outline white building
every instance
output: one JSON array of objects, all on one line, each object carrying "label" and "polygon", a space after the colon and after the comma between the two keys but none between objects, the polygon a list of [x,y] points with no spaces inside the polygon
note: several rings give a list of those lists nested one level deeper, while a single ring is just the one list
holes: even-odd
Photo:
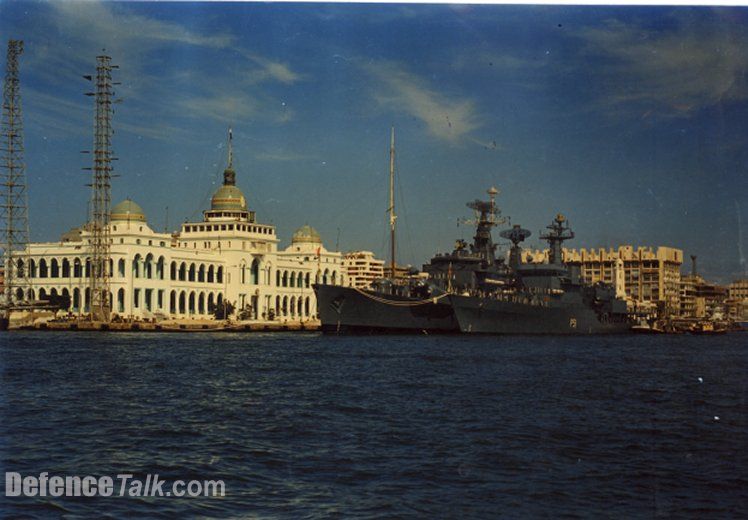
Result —
[{"label": "white building", "polygon": [[[183,223],[179,231],[173,234],[156,232],[149,226],[143,210],[133,200],[125,200],[112,208],[110,225],[111,251],[111,315],[125,318],[146,319],[159,317],[185,319],[211,318],[213,308],[225,299],[235,305],[237,318],[251,320],[306,320],[316,317],[317,311],[312,284],[316,282],[343,284],[342,254],[328,251],[323,247],[319,234],[309,226],[304,226],[295,233],[290,247],[280,252],[274,226],[256,223],[255,212],[249,210],[243,193],[235,184],[235,174],[230,161],[224,173],[224,181],[212,197],[210,209],[205,211],[203,221]],[[88,279],[90,264],[90,234],[84,226],[64,234],[58,242],[34,243],[29,246],[31,285],[24,296],[30,300],[47,298],[52,295],[70,296],[70,313],[85,315],[89,306]]]},{"label": "white building", "polygon": [[353,251],[345,254],[343,258],[342,263],[347,280],[346,285],[357,288],[368,288],[375,280],[383,278],[384,274],[384,261],[375,258],[373,252],[367,251]]}]

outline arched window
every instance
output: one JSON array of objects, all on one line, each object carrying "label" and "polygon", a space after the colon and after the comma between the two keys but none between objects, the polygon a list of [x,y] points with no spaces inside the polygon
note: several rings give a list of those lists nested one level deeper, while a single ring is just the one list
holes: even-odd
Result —
[{"label": "arched window", "polygon": [[283,287],[287,287],[288,285],[288,273],[287,271],[283,271],[282,280],[282,285]]},{"label": "arched window", "polygon": [[189,295],[188,304],[188,308],[189,314],[195,314],[196,308],[196,298],[195,293],[193,290]]},{"label": "arched window", "polygon": [[69,278],[71,269],[70,268],[70,262],[66,257],[62,262],[62,277],[65,278]]},{"label": "arched window", "polygon": [[199,295],[198,300],[198,314],[202,314],[201,315],[205,314],[205,295],[202,291]]},{"label": "arched window", "polygon": [[156,266],[156,278],[160,280],[164,280],[165,259],[162,255],[158,259]]},{"label": "arched window", "polygon": [[46,299],[46,291],[44,288],[40,288],[39,291],[39,299],[42,300]]},{"label": "arched window", "polygon": [[288,296],[284,296],[282,302],[282,314],[283,316],[287,316],[288,314]]},{"label": "arched window", "polygon": [[259,279],[260,269],[260,263],[259,259],[255,258],[252,263],[251,266],[250,279],[250,283],[254,285],[259,285],[260,281]]},{"label": "arched window", "polygon": [[290,300],[290,314],[293,318],[295,316],[296,312],[295,313],[296,307],[296,299],[293,295]]},{"label": "arched window", "polygon": [[176,280],[177,278],[177,266],[176,262],[172,261],[170,265],[170,279],[172,280]]},{"label": "arched window", "polygon": [[179,280],[181,281],[185,281],[186,279],[186,272],[187,270],[186,263],[182,262],[180,265],[179,270]]},{"label": "arched window", "polygon": [[117,292],[117,308],[118,312],[123,313],[124,313],[125,309],[125,292],[124,288],[120,288]]},{"label": "arched window", "polygon": [[144,267],[144,277],[148,279],[153,279],[153,256],[150,252],[145,258]]},{"label": "arched window", "polygon": [[276,287],[280,287],[281,285],[281,274],[280,270],[277,270],[276,273]]},{"label": "arched window", "polygon": [[325,269],[322,280],[322,284],[325,285],[329,284],[328,283],[329,277],[329,269]]},{"label": "arched window", "polygon": [[72,303],[73,309],[74,311],[78,311],[80,308],[80,292],[79,288],[74,288],[73,291],[73,299]]},{"label": "arched window", "polygon": [[332,274],[331,281],[332,285],[336,285],[337,277],[337,271],[333,271]]},{"label": "arched window", "polygon": [[223,274],[224,276],[223,270],[223,266],[218,266],[216,274],[216,282],[219,283],[223,283]]},{"label": "arched window", "polygon": [[124,278],[126,273],[125,274],[126,268],[126,262],[124,258],[122,258],[118,260],[118,276]]},{"label": "arched window", "polygon": [[193,263],[191,263],[189,268],[188,275],[188,281],[193,282],[196,280],[196,265]]},{"label": "arched window", "polygon": [[240,283],[245,285],[246,281],[246,264],[243,260],[242,262],[239,266],[240,278]]},{"label": "arched window", "polygon": [[54,257],[51,261],[50,270],[50,278],[59,278],[59,264],[57,259]]},{"label": "arched window", "polygon": [[29,276],[32,278],[36,278],[38,273],[37,272],[37,267],[35,261],[31,258],[29,261]]},{"label": "arched window", "polygon": [[170,303],[169,308],[170,312],[172,315],[177,313],[177,300],[176,291],[172,290],[170,293]]},{"label": "arched window", "polygon": [[16,301],[22,301],[24,298],[23,290],[21,287],[17,287],[15,295]]},{"label": "arched window", "polygon": [[184,291],[181,291],[179,295],[179,313],[181,314],[185,314],[186,308],[186,295]]},{"label": "arched window", "polygon": [[83,271],[81,261],[79,258],[75,258],[73,264],[73,277],[76,278],[81,278],[83,274]]},{"label": "arched window", "polygon": [[296,287],[301,288],[303,287],[303,273],[299,272],[297,275],[297,278]]},{"label": "arched window", "polygon": [[140,254],[136,254],[132,262],[132,269],[133,277],[136,278],[140,278],[141,276],[141,258],[142,258]]},{"label": "arched window", "polygon": [[294,272],[292,272],[290,276],[290,287],[295,287],[296,283],[296,273]]},{"label": "arched window", "polygon": [[208,294],[207,303],[207,310],[209,314],[213,313],[215,308],[213,292]]},{"label": "arched window", "polygon": [[310,316],[310,298],[308,297],[305,298],[305,302],[304,313],[307,318],[308,317]]},{"label": "arched window", "polygon": [[207,276],[207,282],[209,283],[213,283],[214,281],[215,276],[214,275],[214,266],[212,265],[210,265],[208,269]]},{"label": "arched window", "polygon": [[205,265],[201,263],[198,269],[197,281],[200,282],[205,282],[205,276],[206,272]]},{"label": "arched window", "polygon": [[311,279],[310,273],[306,273],[305,278],[305,286],[306,288],[310,288],[310,277]]},{"label": "arched window", "polygon": [[47,278],[48,276],[48,269],[46,259],[42,258],[39,262],[39,278]]}]

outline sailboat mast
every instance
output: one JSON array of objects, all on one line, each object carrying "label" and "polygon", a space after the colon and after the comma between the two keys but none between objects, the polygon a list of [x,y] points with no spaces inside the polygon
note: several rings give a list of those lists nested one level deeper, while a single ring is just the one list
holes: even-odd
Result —
[{"label": "sailboat mast", "polygon": [[390,163],[390,197],[389,212],[391,248],[391,274],[392,278],[395,278],[395,261],[396,251],[395,224],[396,220],[395,209],[394,186],[395,158],[395,131],[393,126],[391,130]]}]

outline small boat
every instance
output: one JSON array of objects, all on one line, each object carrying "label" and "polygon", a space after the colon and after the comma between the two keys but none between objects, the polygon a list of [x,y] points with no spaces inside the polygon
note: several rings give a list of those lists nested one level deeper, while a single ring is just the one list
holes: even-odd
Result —
[{"label": "small boat", "polygon": [[709,321],[702,321],[692,325],[689,331],[691,334],[700,335],[722,334],[726,333],[726,328],[722,327],[718,323]]},{"label": "small boat", "polygon": [[634,325],[629,330],[634,333],[645,334],[662,334],[666,332],[657,326],[656,322],[651,324],[645,319],[641,319]]}]

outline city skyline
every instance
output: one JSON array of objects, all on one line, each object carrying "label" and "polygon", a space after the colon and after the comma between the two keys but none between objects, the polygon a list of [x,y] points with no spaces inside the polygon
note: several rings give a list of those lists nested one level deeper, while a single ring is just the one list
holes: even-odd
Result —
[{"label": "city skyline", "polygon": [[117,161],[112,203],[130,197],[143,207],[154,230],[164,230],[168,205],[169,229],[200,217],[223,176],[227,127],[233,127],[236,177],[260,223],[273,223],[284,246],[295,229],[307,223],[319,230],[327,248],[344,250],[367,249],[387,257],[386,221],[389,132],[392,125],[397,131],[399,262],[419,265],[472,232],[457,220],[471,215],[464,202],[485,197],[488,186],[499,187],[498,204],[511,221],[534,231],[526,247],[539,247],[538,232],[559,212],[566,214],[577,235],[570,248],[667,245],[700,256],[699,271],[722,282],[745,275],[746,194],[748,81],[748,12],[744,8],[511,6],[172,4],[14,2],[0,5],[0,29],[7,38],[25,40],[21,72],[32,241],[52,241],[86,219],[88,156],[78,153],[91,147],[93,107],[83,75],[90,74],[103,47],[119,66],[114,145]]}]

